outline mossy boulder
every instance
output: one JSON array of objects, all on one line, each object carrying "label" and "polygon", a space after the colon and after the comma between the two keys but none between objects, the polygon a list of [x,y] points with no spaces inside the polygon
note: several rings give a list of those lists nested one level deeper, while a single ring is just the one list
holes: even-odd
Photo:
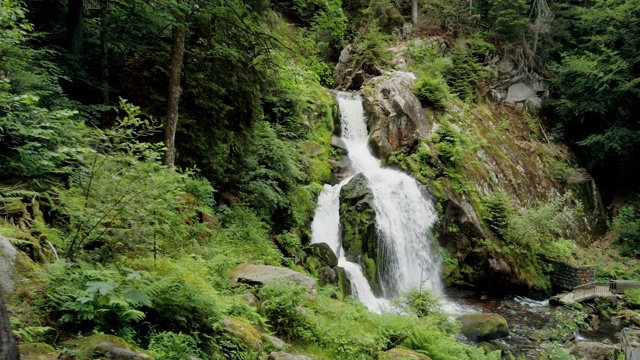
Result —
[{"label": "mossy boulder", "polygon": [[316,243],[310,245],[310,251],[312,255],[320,259],[326,266],[334,267],[338,265],[338,259],[336,255],[329,245],[325,243]]},{"label": "mossy boulder", "polygon": [[509,335],[509,331],[508,324],[505,318],[498,314],[488,313],[480,313],[476,314],[464,315],[458,319],[462,325],[462,332],[470,341],[479,342],[489,341],[505,337]]},{"label": "mossy boulder", "polygon": [[125,340],[117,336],[102,334],[96,334],[82,339],[76,339],[68,341],[62,344],[65,348],[70,348],[75,355],[75,360],[150,360],[153,358],[132,346],[127,344]]},{"label": "mossy boulder", "polygon": [[250,324],[244,320],[241,319],[228,317],[222,320],[222,325],[236,338],[250,349],[258,351],[262,348],[262,340],[259,332]]},{"label": "mossy boulder", "polygon": [[431,360],[431,358],[427,356],[408,349],[400,348],[395,348],[384,352],[380,353],[378,359],[383,360]]},{"label": "mossy boulder", "polygon": [[376,225],[373,194],[369,188],[367,178],[361,173],[354,176],[340,191],[340,221],[342,236],[342,244],[344,248],[346,257],[349,261],[356,262],[361,265],[374,293],[378,296],[382,296],[379,274],[384,270],[384,261],[379,250],[380,241]]},{"label": "mossy boulder", "polygon": [[30,343],[26,344],[21,344],[18,346],[21,360],[54,360],[58,359],[58,355],[55,349],[51,346],[47,344],[41,343]]}]

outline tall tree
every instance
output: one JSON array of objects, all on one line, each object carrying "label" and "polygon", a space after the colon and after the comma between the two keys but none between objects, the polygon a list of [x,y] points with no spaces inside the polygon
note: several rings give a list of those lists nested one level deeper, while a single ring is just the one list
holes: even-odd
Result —
[{"label": "tall tree", "polygon": [[20,359],[17,346],[11,329],[10,322],[7,309],[4,300],[2,289],[0,287],[0,359],[7,360],[16,360]]},{"label": "tall tree", "polygon": [[166,148],[164,159],[165,166],[173,167],[175,163],[176,152],[175,141],[179,111],[179,102],[182,91],[181,84],[181,78],[184,59],[186,34],[187,28],[184,13],[178,8],[174,15],[176,22],[174,26],[172,40],[172,51],[171,63],[169,71],[169,77],[168,100],[164,139]]},{"label": "tall tree", "polygon": [[83,8],[84,10],[83,0],[68,0],[67,27],[67,32],[68,50],[71,55],[78,56],[82,54],[83,32]]}]

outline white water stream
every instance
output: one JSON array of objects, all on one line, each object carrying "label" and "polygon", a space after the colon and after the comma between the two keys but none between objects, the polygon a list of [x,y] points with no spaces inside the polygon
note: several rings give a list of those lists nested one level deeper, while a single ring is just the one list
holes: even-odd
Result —
[{"label": "white water stream", "polygon": [[440,263],[431,250],[432,227],[437,220],[437,214],[431,201],[415,180],[404,173],[382,167],[380,161],[373,156],[368,147],[368,134],[365,116],[360,95],[340,92],[336,94],[341,114],[341,124],[342,138],[345,144],[354,174],[360,173],[364,175],[373,194],[378,232],[382,243],[379,247],[385,254],[387,272],[380,275],[384,298],[376,298],[359,265],[345,259],[341,242],[339,208],[339,194],[342,187],[349,182],[349,178],[334,186],[326,185],[323,193],[319,196],[317,209],[312,225],[312,243],[326,242],[339,257],[339,266],[344,268],[352,284],[352,291],[371,311],[378,312],[390,310],[389,300],[403,291],[419,287],[428,288],[437,295],[443,295],[443,288],[440,278]]}]

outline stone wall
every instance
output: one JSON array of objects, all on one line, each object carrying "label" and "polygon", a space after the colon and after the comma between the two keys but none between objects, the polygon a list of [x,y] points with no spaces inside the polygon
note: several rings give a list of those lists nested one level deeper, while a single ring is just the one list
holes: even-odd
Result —
[{"label": "stone wall", "polygon": [[554,288],[565,290],[572,290],[574,287],[586,284],[595,281],[595,266],[576,266],[561,262],[555,261],[549,261],[553,269],[551,275],[551,283]]}]

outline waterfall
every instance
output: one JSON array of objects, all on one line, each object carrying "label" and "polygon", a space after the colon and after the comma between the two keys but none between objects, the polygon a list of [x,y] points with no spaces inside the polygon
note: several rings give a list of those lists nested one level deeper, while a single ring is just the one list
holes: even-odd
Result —
[{"label": "waterfall", "polygon": [[443,295],[443,287],[440,278],[440,265],[438,259],[431,250],[432,227],[437,220],[437,214],[432,202],[414,179],[404,173],[383,167],[379,160],[372,155],[368,147],[368,134],[361,96],[354,93],[337,92],[336,96],[341,114],[342,139],[346,146],[354,174],[363,173],[374,196],[374,206],[378,233],[385,256],[385,273],[380,275],[384,298],[376,298],[359,265],[346,260],[341,243],[340,232],[339,197],[340,189],[349,182],[349,178],[334,186],[326,185],[318,200],[318,205],[312,225],[312,243],[325,242],[331,247],[339,259],[339,266],[344,268],[352,284],[353,292],[371,311],[379,312],[391,309],[388,300],[403,291],[421,286],[428,288],[438,295]]}]

